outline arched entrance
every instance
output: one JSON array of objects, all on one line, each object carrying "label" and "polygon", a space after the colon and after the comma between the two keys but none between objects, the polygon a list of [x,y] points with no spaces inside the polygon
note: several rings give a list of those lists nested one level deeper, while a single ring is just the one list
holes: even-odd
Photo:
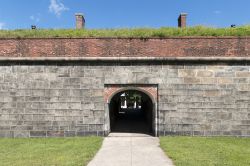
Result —
[{"label": "arched entrance", "polygon": [[141,133],[146,134],[155,135],[154,130],[155,132],[154,116],[155,118],[154,111],[154,102],[149,95],[139,90],[130,89],[132,90],[127,89],[129,90],[123,90],[116,93],[111,97],[108,106],[109,110],[110,128],[110,132],[127,133]]}]

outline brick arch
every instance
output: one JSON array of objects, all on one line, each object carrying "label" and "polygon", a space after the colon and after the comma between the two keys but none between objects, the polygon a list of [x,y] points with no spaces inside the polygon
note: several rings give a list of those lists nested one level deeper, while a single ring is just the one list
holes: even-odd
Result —
[{"label": "brick arch", "polygon": [[152,102],[156,103],[157,101],[158,92],[157,91],[157,86],[155,85],[128,85],[109,85],[105,87],[104,94],[104,98],[105,102],[109,103],[113,96],[120,92],[128,90],[135,90],[140,91],[146,94],[151,98]]},{"label": "brick arch", "polygon": [[105,123],[104,127],[105,131],[105,135],[107,135],[109,134],[111,130],[110,127],[109,108],[108,104],[109,106],[110,101],[117,93],[128,90],[136,90],[144,93],[149,96],[153,103],[153,110],[152,124],[153,132],[155,136],[158,136],[158,94],[158,85],[128,85],[124,84],[126,85],[105,85],[104,94],[104,99],[106,104],[105,107]]}]

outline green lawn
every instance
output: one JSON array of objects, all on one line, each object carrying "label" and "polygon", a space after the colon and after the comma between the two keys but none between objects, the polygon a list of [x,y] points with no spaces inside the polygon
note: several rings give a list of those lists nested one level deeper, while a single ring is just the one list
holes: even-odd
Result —
[{"label": "green lawn", "polygon": [[223,137],[161,137],[161,146],[168,156],[172,159],[176,166],[234,166],[250,166],[250,138],[245,138]]},{"label": "green lawn", "polygon": [[103,138],[99,137],[87,137],[85,138],[60,138],[26,139],[0,139],[0,165],[3,166],[82,166],[86,165],[93,157],[99,149],[102,143]]},{"label": "green lawn", "polygon": [[194,27],[182,28],[169,27],[155,28],[141,28],[119,29],[84,29],[80,30],[72,29],[45,29],[29,30],[25,29],[21,30],[0,30],[0,38],[49,38],[64,37],[68,38],[91,37],[126,37],[131,38],[135,37],[142,38],[156,37],[161,38],[167,37],[190,36],[250,36],[250,25],[246,26],[242,26],[234,28],[217,28],[198,26]]}]

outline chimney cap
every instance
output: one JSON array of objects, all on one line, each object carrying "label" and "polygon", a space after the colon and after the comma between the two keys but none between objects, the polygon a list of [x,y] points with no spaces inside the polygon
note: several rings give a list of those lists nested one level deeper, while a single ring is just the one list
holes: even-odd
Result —
[{"label": "chimney cap", "polygon": [[189,14],[187,13],[181,13],[180,16],[187,16]]},{"label": "chimney cap", "polygon": [[83,13],[75,13],[75,16],[84,16]]}]

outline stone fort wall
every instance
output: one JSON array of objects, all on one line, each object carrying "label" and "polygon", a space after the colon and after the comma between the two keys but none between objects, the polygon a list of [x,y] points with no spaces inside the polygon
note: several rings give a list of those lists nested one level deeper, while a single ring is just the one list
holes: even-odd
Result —
[{"label": "stone fort wall", "polygon": [[[246,60],[236,61],[232,60],[228,61],[201,61],[187,61],[183,60],[171,61],[166,60],[160,61],[148,60],[124,61],[116,60],[112,61],[98,60],[94,61],[76,60],[71,61],[49,60],[31,60],[35,57],[64,57],[79,56],[83,57],[94,56],[131,56],[135,55],[139,57],[154,55],[159,57],[176,56],[204,57],[208,56],[237,57],[249,57],[249,38],[240,38],[218,39],[214,38],[202,39],[192,39],[181,38],[179,39],[150,39],[145,41],[138,39],[126,39],[122,45],[123,39],[104,39],[71,39],[25,39],[21,40],[11,39],[0,39],[0,54],[1,58],[0,65],[0,137],[58,137],[95,135],[104,136],[107,120],[105,114],[105,85],[157,85],[158,92],[157,111],[158,135],[191,135],[214,136],[221,135],[250,136],[250,63]],[[14,57],[28,57],[30,61],[19,59]],[[85,46],[80,46],[82,42],[88,42]],[[132,47],[137,53],[128,50]],[[188,49],[195,50],[186,54]],[[173,41],[178,44],[170,45]],[[71,45],[65,44],[67,40]],[[134,43],[126,45],[127,42]],[[153,47],[157,51],[152,51]],[[111,43],[105,41],[111,40]],[[67,51],[66,47],[71,49]],[[111,50],[105,52],[102,50]]]}]

